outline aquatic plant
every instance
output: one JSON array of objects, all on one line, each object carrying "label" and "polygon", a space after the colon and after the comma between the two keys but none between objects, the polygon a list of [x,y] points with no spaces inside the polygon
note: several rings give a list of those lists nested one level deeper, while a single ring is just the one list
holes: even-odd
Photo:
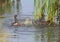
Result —
[{"label": "aquatic plant", "polygon": [[6,11],[7,13],[11,12],[11,6],[12,2],[9,0],[4,0],[6,1],[1,0],[3,1],[0,0],[1,3],[0,4],[0,15],[3,15]]},{"label": "aquatic plant", "polygon": [[17,0],[17,11],[19,15],[20,13],[19,12],[21,9],[21,0]]},{"label": "aquatic plant", "polygon": [[34,0],[35,4],[35,14],[34,12],[35,16],[35,21],[36,21],[40,18],[42,18],[42,14],[44,14],[44,9],[45,1],[47,0],[43,1],[45,0]]},{"label": "aquatic plant", "polygon": [[[55,17],[57,16],[57,10],[58,10],[58,6],[57,6],[57,0],[35,0],[35,3],[34,6],[35,6],[35,13],[34,14],[36,15],[34,17],[35,17],[35,21],[37,21],[40,18],[40,19],[43,19],[44,16],[41,16],[45,14],[46,15],[46,21],[50,20],[51,23],[55,22]],[[46,11],[46,13],[44,11]],[[39,3],[41,3],[39,4]],[[46,9],[46,10],[45,10]],[[47,15],[46,14],[47,14]]]},{"label": "aquatic plant", "polygon": [[35,16],[35,20],[38,20],[38,14],[37,16],[38,12],[38,8],[40,4],[39,5],[40,1],[38,0],[34,0],[35,11],[34,15],[35,14],[34,18]]},{"label": "aquatic plant", "polygon": [[46,0],[46,3],[47,15],[46,17],[47,21],[50,20],[50,22],[54,22],[55,20],[55,16],[57,15],[56,11],[57,13],[57,0]]},{"label": "aquatic plant", "polygon": [[60,24],[60,0],[58,0],[58,12],[57,19],[57,23]]}]

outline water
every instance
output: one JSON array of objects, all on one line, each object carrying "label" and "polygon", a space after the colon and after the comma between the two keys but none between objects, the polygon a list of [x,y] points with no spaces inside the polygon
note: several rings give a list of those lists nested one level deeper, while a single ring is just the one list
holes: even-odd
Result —
[{"label": "water", "polygon": [[[10,3],[11,4],[11,7],[10,8],[8,7],[9,8],[5,7],[5,8],[8,8],[3,10],[5,10],[4,14],[1,15],[2,17],[0,18],[0,42],[60,42],[60,30],[59,27],[36,27],[37,26],[27,27],[25,26],[25,27],[20,27],[19,25],[17,28],[16,26],[11,26],[11,23],[14,22],[14,18],[12,17],[16,14],[18,15],[18,19],[20,20],[20,19],[25,19],[26,17],[30,17],[31,19],[34,19],[33,15],[35,15],[33,14],[34,13],[34,0],[21,0],[21,1],[18,1],[18,3],[16,2],[16,0],[13,1],[13,0],[11,0],[13,3],[12,4]],[[11,12],[10,9],[11,9]],[[7,10],[7,9],[9,9]],[[9,11],[8,10],[9,10]],[[2,11],[3,12],[3,11]]]}]

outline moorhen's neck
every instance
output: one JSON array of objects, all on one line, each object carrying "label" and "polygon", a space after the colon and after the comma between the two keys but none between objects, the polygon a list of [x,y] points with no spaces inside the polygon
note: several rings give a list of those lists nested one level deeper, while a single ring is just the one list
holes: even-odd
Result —
[{"label": "moorhen's neck", "polygon": [[15,22],[18,22],[17,15],[15,15],[14,18]]}]

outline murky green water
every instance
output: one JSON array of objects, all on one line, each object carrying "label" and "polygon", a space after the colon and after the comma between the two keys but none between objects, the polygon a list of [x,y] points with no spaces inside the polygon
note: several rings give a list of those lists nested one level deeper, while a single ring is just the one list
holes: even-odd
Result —
[{"label": "murky green water", "polygon": [[58,27],[34,27],[36,26],[28,27],[23,27],[17,26],[19,27],[11,26],[11,24],[14,20],[14,17],[13,17],[16,13],[18,16],[19,21],[21,18],[22,20],[26,18],[26,17],[30,17],[32,20],[33,18],[34,13],[33,15],[34,9],[34,0],[23,0],[19,1],[13,0],[15,1],[10,0],[12,1],[8,4],[3,4],[2,8],[1,6],[0,8],[1,12],[0,10],[0,42],[60,42],[60,28]]}]

